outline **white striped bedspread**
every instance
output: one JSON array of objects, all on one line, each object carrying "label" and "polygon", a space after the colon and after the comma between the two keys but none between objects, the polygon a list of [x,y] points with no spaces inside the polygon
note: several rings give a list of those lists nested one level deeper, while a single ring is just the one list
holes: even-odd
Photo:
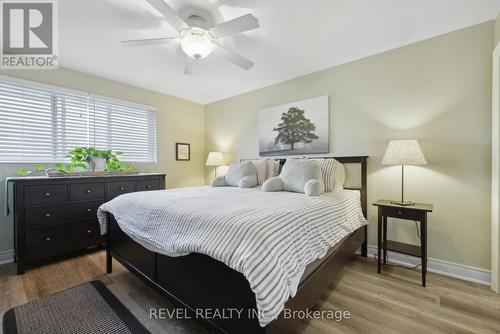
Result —
[{"label": "white striped bedspread", "polygon": [[303,194],[287,192],[262,192],[259,188],[245,189],[234,187],[199,187],[124,194],[102,205],[97,212],[102,234],[106,234],[106,212],[112,213],[121,229],[133,239],[149,250],[170,256],[182,256],[191,253],[201,253],[220,261],[245,276],[255,294],[260,326],[264,326],[276,318],[284,308],[285,302],[296,293],[302,274],[309,263],[324,256],[330,248],[346,236],[367,223],[362,213],[359,191],[340,190],[311,198]]}]

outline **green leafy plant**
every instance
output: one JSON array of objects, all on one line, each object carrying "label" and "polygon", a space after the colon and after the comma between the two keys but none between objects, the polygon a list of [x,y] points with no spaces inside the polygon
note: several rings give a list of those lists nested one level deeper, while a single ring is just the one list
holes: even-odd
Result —
[{"label": "green leafy plant", "polygon": [[17,168],[16,173],[20,176],[26,176],[48,172],[50,170],[54,170],[60,173],[71,173],[76,168],[80,168],[87,169],[89,165],[93,166],[92,157],[101,157],[105,159],[106,163],[105,171],[116,172],[120,171],[127,172],[135,172],[139,170],[137,165],[125,163],[119,160],[118,156],[122,154],[121,152],[113,152],[110,150],[100,150],[93,147],[79,147],[70,151],[66,157],[71,158],[71,163],[67,164],[61,163],[59,162],[54,164],[53,168],[46,169],[45,165],[40,163],[35,163],[35,170],[32,171],[25,168]]},{"label": "green leafy plant", "polygon": [[20,176],[26,176],[28,174],[28,170],[24,168],[18,168],[17,170],[16,168],[16,173]]},{"label": "green leafy plant", "polygon": [[85,164],[78,164],[75,166],[72,164],[70,164],[56,163],[54,166],[57,171],[61,173],[69,173],[73,171],[73,168],[79,167],[86,168]]},{"label": "green leafy plant", "polygon": [[36,163],[35,166],[35,170],[29,170],[25,168],[20,168],[16,169],[16,171],[17,175],[22,176],[33,175],[45,173],[46,171],[45,165],[41,163]]},{"label": "green leafy plant", "polygon": [[100,150],[93,147],[80,147],[74,149],[68,153],[67,157],[71,158],[71,163],[73,167],[81,167],[86,168],[87,164],[93,166],[92,157],[103,157],[106,161],[106,170],[111,171],[115,171],[120,170],[121,163],[117,155],[123,154],[120,152],[116,152],[114,153],[110,150]]},{"label": "green leafy plant", "polygon": [[93,147],[80,147],[76,148],[69,152],[67,157],[71,157],[71,163],[73,167],[84,167],[88,165],[93,166],[92,157],[101,157],[105,159],[106,163],[105,171],[114,172],[119,171],[132,172],[138,170],[137,166],[120,161],[119,156],[123,152],[113,152],[110,150],[100,150]]}]

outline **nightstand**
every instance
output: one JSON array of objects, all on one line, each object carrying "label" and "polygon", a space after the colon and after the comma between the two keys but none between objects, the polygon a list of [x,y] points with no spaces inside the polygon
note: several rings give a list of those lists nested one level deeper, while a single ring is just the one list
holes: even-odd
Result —
[{"label": "nightstand", "polygon": [[[427,260],[427,213],[433,210],[433,204],[416,203],[410,206],[403,206],[391,203],[389,200],[379,200],[372,204],[378,207],[378,273],[381,273],[382,261],[382,250],[383,252],[383,263],[387,263],[387,250],[391,251],[414,256],[421,258],[422,274],[422,286],[426,286]],[[420,222],[421,242],[420,246],[403,243],[391,240],[387,240],[387,218],[395,218]]]}]

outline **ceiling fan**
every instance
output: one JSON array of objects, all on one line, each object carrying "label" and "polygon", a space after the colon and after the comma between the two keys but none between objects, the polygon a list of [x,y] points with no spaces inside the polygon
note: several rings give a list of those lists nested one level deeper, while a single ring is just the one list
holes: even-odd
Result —
[{"label": "ceiling fan", "polygon": [[178,14],[163,0],[145,0],[161,13],[172,27],[180,32],[178,37],[171,37],[121,41],[125,46],[142,46],[166,44],[175,41],[180,41],[181,49],[186,55],[184,74],[192,74],[195,68],[196,62],[212,54],[222,57],[234,64],[246,70],[252,69],[254,63],[248,59],[222,46],[218,41],[220,38],[259,28],[259,20],[250,13],[234,19],[209,28],[205,26],[205,21],[200,15],[191,15],[185,20]]}]

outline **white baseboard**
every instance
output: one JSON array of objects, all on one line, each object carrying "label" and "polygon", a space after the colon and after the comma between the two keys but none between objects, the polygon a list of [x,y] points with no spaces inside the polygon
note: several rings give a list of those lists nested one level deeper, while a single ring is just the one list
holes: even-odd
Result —
[{"label": "white baseboard", "polygon": [[[428,272],[432,272],[438,274],[489,286],[491,285],[491,272],[487,270],[469,266],[431,258],[428,258],[427,267]],[[391,262],[410,267],[420,264],[420,258],[394,252],[388,251],[388,256]],[[372,257],[377,254],[377,246],[368,245],[368,256]]]},{"label": "white baseboard", "polygon": [[0,265],[13,262],[14,260],[14,250],[8,250],[4,251],[0,251]]}]

